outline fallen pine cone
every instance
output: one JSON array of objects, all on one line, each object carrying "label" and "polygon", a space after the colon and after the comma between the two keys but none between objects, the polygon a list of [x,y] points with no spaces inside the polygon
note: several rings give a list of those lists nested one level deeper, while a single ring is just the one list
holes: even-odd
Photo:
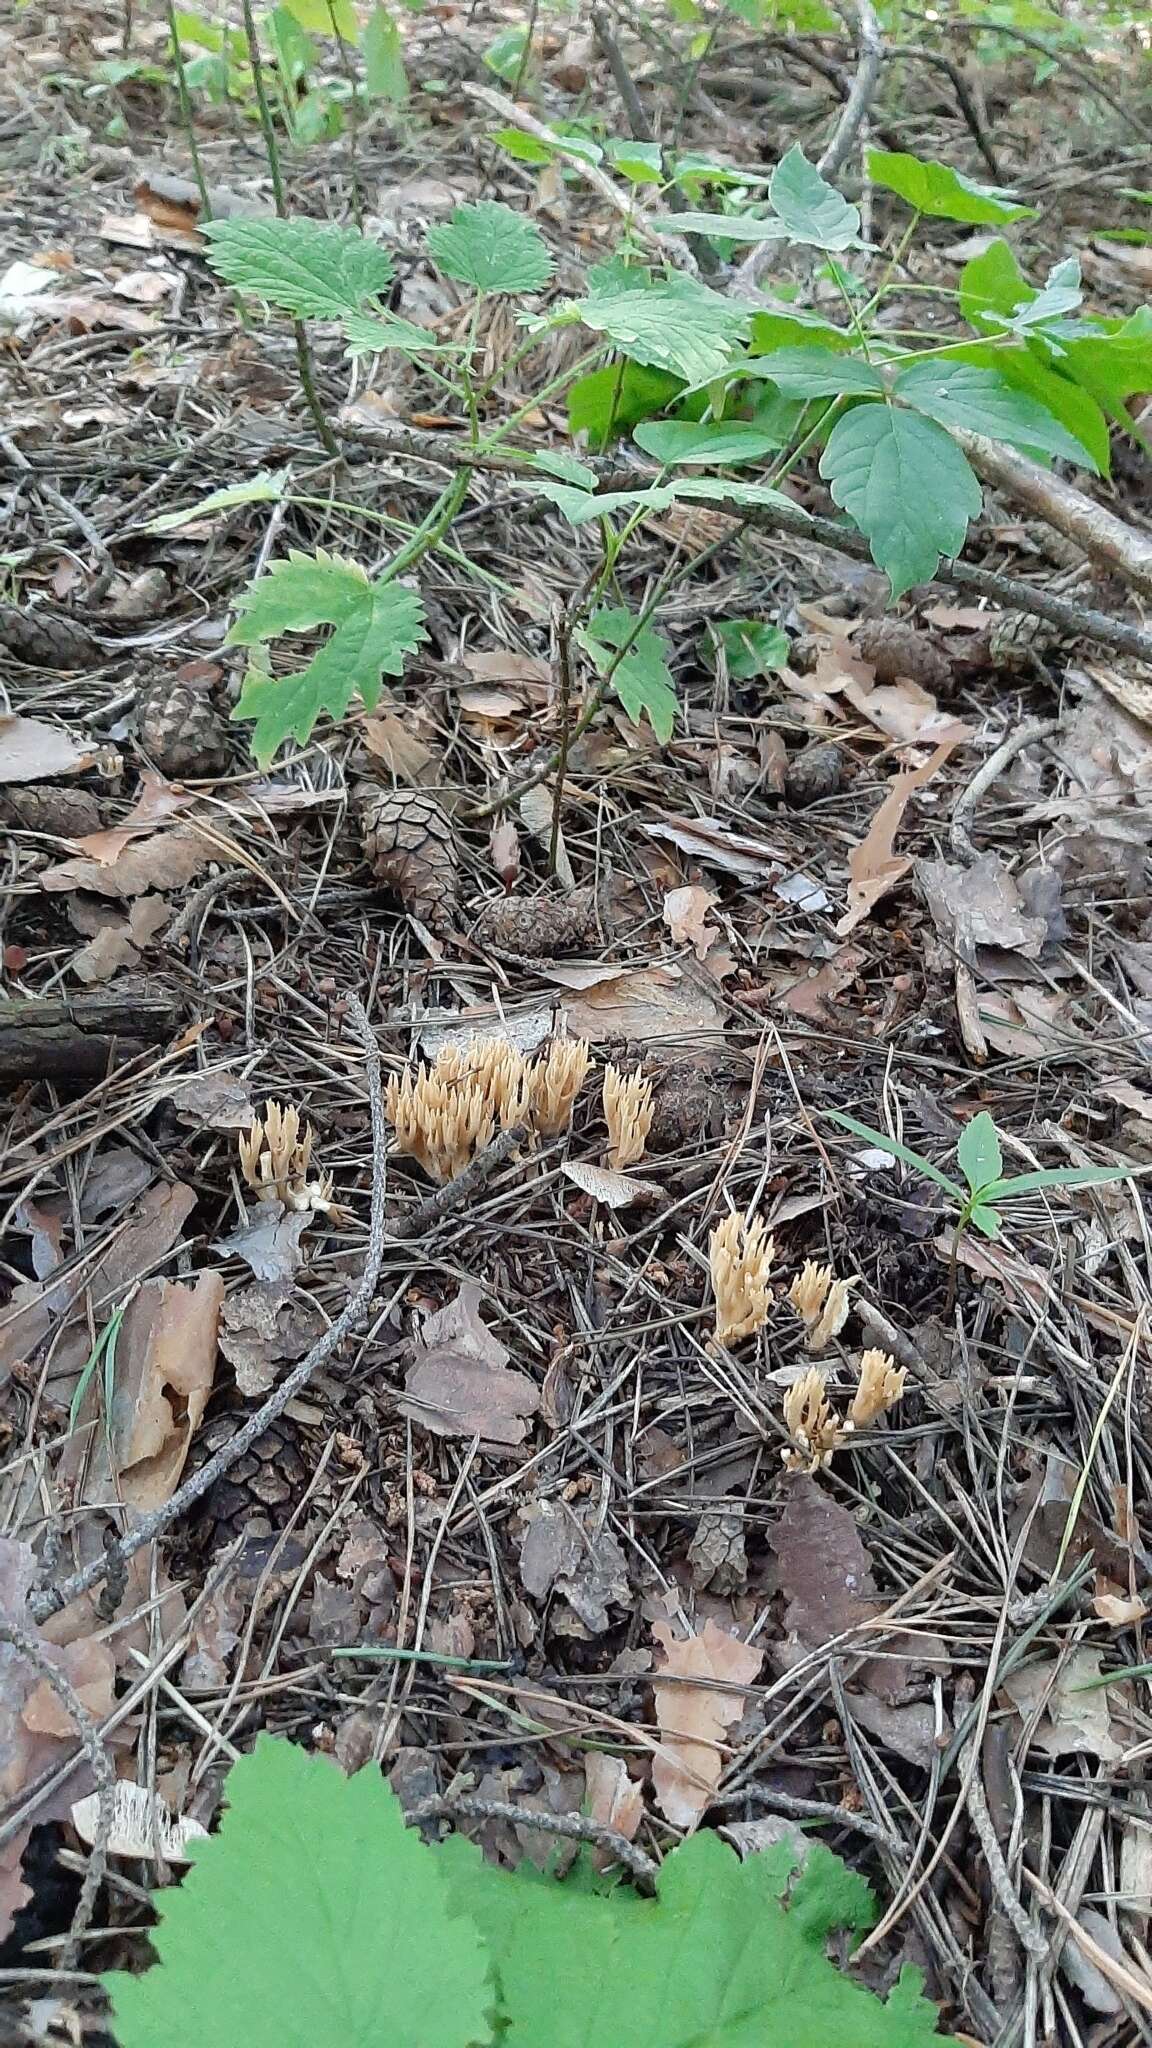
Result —
[{"label": "fallen pine cone", "polygon": [[29,831],[66,839],[80,838],[100,829],[103,821],[99,802],[91,791],[46,785],[7,787],[0,795],[0,820]]},{"label": "fallen pine cone", "polygon": [[853,762],[846,749],[835,741],[810,744],[788,762],[784,777],[784,796],[787,803],[796,807],[803,807],[837,794],[853,774]]},{"label": "fallen pine cone", "polygon": [[406,790],[383,792],[371,787],[361,794],[360,823],[364,855],[377,881],[396,892],[406,911],[436,931],[451,929],[455,922],[458,880],[458,856],[453,825],[432,793]]},{"label": "fallen pine cone", "polygon": [[989,625],[975,636],[967,651],[969,660],[978,666],[996,669],[1008,675],[1028,675],[1055,649],[1061,637],[1058,629],[1029,613],[1003,612],[989,615]]},{"label": "fallen pine cone", "polygon": [[853,649],[874,666],[877,683],[889,685],[904,677],[931,693],[947,690],[952,678],[951,664],[923,632],[906,622],[884,618],[863,622],[852,636]]},{"label": "fallen pine cone", "polygon": [[28,611],[9,606],[0,606],[0,644],[19,660],[29,665],[56,671],[76,671],[101,665],[102,657],[99,645],[83,626],[67,616],[42,610]]},{"label": "fallen pine cone", "polygon": [[524,958],[554,958],[581,950],[597,938],[594,892],[581,889],[562,901],[542,896],[523,900],[504,898],[485,903],[476,920],[472,934],[479,944]]},{"label": "fallen pine cone", "polygon": [[209,695],[211,672],[199,679],[161,674],[137,698],[137,737],[142,750],[162,775],[179,780],[207,778],[220,773],[228,764],[228,748],[224,724]]}]

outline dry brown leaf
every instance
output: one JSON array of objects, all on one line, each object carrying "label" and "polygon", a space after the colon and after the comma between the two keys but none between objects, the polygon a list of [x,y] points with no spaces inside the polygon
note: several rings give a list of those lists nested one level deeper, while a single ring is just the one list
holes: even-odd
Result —
[{"label": "dry brown leaf", "polygon": [[[647,968],[600,976],[595,984],[565,1006],[569,1030],[595,1044],[615,1039],[631,1039],[642,1043],[671,1038],[691,1039],[704,1034],[720,1034],[725,1013],[714,988],[696,976],[670,967]],[[564,970],[548,969],[545,979],[564,984]],[[707,1058],[707,1047],[700,1051]]]},{"label": "dry brown leaf", "polygon": [[[116,1349],[116,1396],[112,1418],[109,1474],[125,1504],[143,1514],[163,1504],[177,1488],[191,1441],[207,1403],[215,1370],[218,1319],[224,1291],[222,1276],[204,1271],[193,1285],[150,1279],[141,1286],[125,1312]],[[80,1425],[101,1415],[102,1392],[93,1380],[80,1411]],[[97,1464],[108,1450],[107,1432],[99,1421],[91,1454]]]},{"label": "dry brown leaf", "polygon": [[218,857],[218,850],[190,826],[179,826],[143,841],[129,844],[110,863],[80,856],[45,871],[40,878],[41,887],[54,894],[82,888],[109,897],[128,898],[154,890],[183,889],[213,857]]},{"label": "dry brown leaf", "polygon": [[781,993],[779,1000],[793,1013],[826,1025],[836,997],[855,980],[865,965],[868,957],[864,949],[846,945],[806,977],[797,980]]},{"label": "dry brown leaf", "polygon": [[141,777],[141,783],[135,806],[119,826],[74,839],[71,843],[76,853],[106,865],[115,862],[124,849],[135,840],[154,832],[156,827],[197,801],[196,795],[174,785],[152,770],[146,768]]},{"label": "dry brown leaf", "polygon": [[109,907],[102,909],[100,923],[89,944],[78,951],[71,963],[71,969],[87,986],[106,981],[122,968],[139,967],[141,951],[171,918],[171,905],[160,895],[145,895],[133,901],[127,915]]},{"label": "dry brown leaf", "polygon": [[633,1179],[627,1174],[585,1162],[569,1161],[563,1164],[562,1171],[581,1191],[609,1209],[618,1210],[637,1204],[647,1204],[664,1199],[664,1189],[656,1182]]},{"label": "dry brown leaf", "polygon": [[1139,1595],[1128,1595],[1102,1581],[1093,1599],[1093,1608],[1098,1618],[1110,1627],[1120,1628],[1132,1626],[1145,1619],[1149,1612],[1148,1603]]},{"label": "dry brown leaf", "polygon": [[1018,953],[1027,959],[1037,959],[1047,938],[1046,920],[1026,914],[1019,886],[999,856],[988,852],[968,865],[923,860],[915,863],[915,880],[940,935],[970,964],[978,947],[985,946]]},{"label": "dry brown leaf", "polygon": [[537,1601],[545,1601],[553,1591],[560,1593],[575,1613],[584,1634],[603,1634],[612,1624],[609,1607],[628,1609],[633,1597],[623,1551],[613,1533],[601,1526],[597,1510],[578,1512],[564,1501],[543,1501],[524,1511],[525,1528],[520,1551],[520,1573],[525,1590]]},{"label": "dry brown leaf", "polygon": [[279,1362],[299,1360],[321,1334],[325,1325],[318,1309],[304,1298],[294,1298],[291,1281],[255,1281],[228,1297],[221,1308],[219,1350],[234,1368],[238,1390],[248,1399],[268,1392],[276,1379],[275,1367]]},{"label": "dry brown leaf", "polygon": [[[698,1825],[720,1781],[725,1761],[724,1736],[745,1712],[745,1692],[726,1690],[724,1686],[751,1687],[760,1672],[764,1651],[729,1634],[709,1618],[700,1633],[684,1639],[677,1638],[670,1623],[655,1623],[651,1632],[665,1654],[654,1684],[656,1716],[660,1732],[660,1747],[653,1758],[652,1777],[656,1805],[672,1824],[690,1831]],[[706,1686],[681,1681],[706,1680]],[[678,1682],[661,1683],[661,1677]]]},{"label": "dry brown leaf", "polygon": [[955,742],[938,743],[928,760],[916,769],[901,771],[890,783],[888,792],[873,818],[864,839],[851,849],[848,858],[850,881],[847,912],[836,924],[837,935],[845,938],[902,879],[913,867],[912,858],[895,855],[895,839],[911,796],[931,780],[954,751]]},{"label": "dry brown leaf", "polygon": [[[641,1784],[629,1778],[625,1765],[620,1758],[598,1750],[588,1749],[584,1758],[587,1813],[590,1819],[631,1841],[635,1839],[644,1815],[643,1789]],[[593,1861],[602,1869],[613,1861],[611,1849],[602,1848],[593,1850]]]},{"label": "dry brown leaf", "polygon": [[538,696],[550,687],[551,673],[548,662],[543,657],[513,651],[491,650],[466,654],[462,663],[477,684],[514,684],[536,686],[531,694]]},{"label": "dry brown leaf", "polygon": [[688,885],[672,891],[664,898],[663,920],[674,942],[693,946],[697,960],[703,960],[720,935],[718,928],[706,922],[709,913],[719,900],[717,894],[698,885]]},{"label": "dry brown leaf", "polygon": [[289,1210],[277,1199],[257,1203],[248,1211],[242,1224],[225,1238],[214,1242],[213,1249],[225,1255],[241,1257],[259,1281],[278,1282],[291,1280],[303,1263],[302,1234],[316,1218],[310,1210]]},{"label": "dry brown leaf", "polygon": [[0,719],[0,784],[34,782],[50,778],[75,775],[93,767],[100,757],[100,745],[74,738],[61,728],[44,721],[16,715],[2,715]]},{"label": "dry brown leaf", "polygon": [[905,676],[890,684],[876,684],[874,665],[852,649],[850,644],[838,634],[830,647],[819,651],[814,679],[817,687],[829,694],[839,693],[876,728],[901,743],[938,744],[948,742],[954,745],[973,737],[975,729],[938,710],[935,697],[921,685]]},{"label": "dry brown leaf", "polygon": [[510,1354],[479,1316],[481,1289],[475,1281],[465,1281],[453,1300],[426,1320],[405,1378],[405,1394],[397,1403],[399,1411],[439,1435],[479,1436],[484,1442],[514,1446],[522,1442],[541,1398],[537,1386],[524,1374],[506,1369]]},{"label": "dry brown leaf", "polygon": [[364,716],[360,722],[360,731],[367,751],[396,781],[414,786],[432,786],[440,781],[443,769],[443,758],[438,749],[428,745],[412,730],[410,715],[402,719],[395,711],[385,710],[374,716]]},{"label": "dry brown leaf", "polygon": [[880,1611],[871,1562],[853,1515],[809,1477],[797,1477],[785,1496],[783,1511],[770,1540],[778,1562],[779,1583],[786,1600],[785,1626],[794,1644],[806,1652],[855,1631]]},{"label": "dry brown leaf", "polygon": [[1032,1729],[1028,1747],[1053,1757],[1080,1753],[1109,1763],[1124,1755],[1125,1744],[1112,1733],[1112,1693],[1122,1694],[1124,1687],[1101,1684],[1101,1651],[1078,1646],[1065,1658],[1034,1663],[1008,1675],[1000,1687],[1028,1725],[1041,1707],[1039,1724]]},{"label": "dry brown leaf", "polygon": [[672,816],[657,822],[643,823],[642,828],[649,837],[672,844],[692,857],[746,882],[754,883],[772,880],[781,874],[785,859],[766,842],[730,831],[720,819],[708,817],[693,818]]}]

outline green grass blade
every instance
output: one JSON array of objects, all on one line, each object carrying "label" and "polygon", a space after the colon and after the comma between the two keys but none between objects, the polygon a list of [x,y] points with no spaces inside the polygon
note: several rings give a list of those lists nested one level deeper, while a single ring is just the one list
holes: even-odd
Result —
[{"label": "green grass blade", "polygon": [[965,1192],[958,1184],[926,1158],[883,1133],[838,1110],[826,1109],[823,1113],[831,1120],[919,1172],[946,1191],[962,1206],[966,1200]]}]

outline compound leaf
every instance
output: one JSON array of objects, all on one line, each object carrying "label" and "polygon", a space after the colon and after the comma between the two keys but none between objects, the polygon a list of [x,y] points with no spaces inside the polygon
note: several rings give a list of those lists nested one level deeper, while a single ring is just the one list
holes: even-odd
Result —
[{"label": "compound leaf", "polygon": [[630,719],[638,726],[646,713],[656,737],[666,743],[672,736],[677,705],[674,681],[667,663],[665,642],[651,626],[644,626],[636,633],[637,619],[626,607],[604,607],[594,613],[586,626],[575,636],[602,677],[610,672],[611,685]]},{"label": "compound leaf", "polygon": [[382,675],[402,674],[404,658],[426,638],[423,628],[424,609],[418,595],[397,583],[372,584],[358,565],[320,550],[314,558],[294,551],[251,586],[240,599],[240,613],[228,637],[230,644],[251,646],[286,632],[304,632],[328,624],[335,630],[304,669],[280,678],[254,672],[247,679],[233,717],[255,721],[251,747],[258,764],[265,767],[286,737],[306,743],[322,710],[339,719],[345,714],[355,690],[370,710],[378,699]]},{"label": "compound leaf", "polygon": [[860,225],[859,209],[845,199],[808,160],[799,144],[794,144],[775,167],[769,185],[769,199],[788,238],[793,241],[831,251],[843,251],[858,240]]},{"label": "compound leaf", "polygon": [[301,218],[238,218],[205,222],[202,231],[209,239],[208,260],[213,270],[226,281],[299,318],[337,319],[359,313],[391,284],[395,272],[388,252],[356,231]]},{"label": "compound leaf", "polygon": [[1017,203],[1008,192],[981,184],[935,160],[922,160],[909,153],[869,150],[868,169],[872,181],[892,191],[921,213],[962,222],[1000,224],[1037,216],[1035,210]]},{"label": "compound leaf", "polygon": [[446,275],[479,291],[512,294],[539,291],[552,274],[552,260],[541,235],[533,224],[499,201],[482,201],[458,206],[447,223],[428,230],[425,240],[429,255]]},{"label": "compound leaf", "polygon": [[738,420],[700,423],[667,420],[644,422],[635,428],[632,439],[647,453],[664,465],[699,463],[728,465],[757,459],[779,447],[778,435],[752,423]]},{"label": "compound leaf", "polygon": [[969,521],[979,513],[982,501],[979,483],[960,449],[940,426],[916,413],[879,403],[859,405],[835,424],[820,462],[820,474],[829,482],[835,502],[844,508],[869,540],[874,561],[889,575],[893,598],[934,575],[940,556],[954,557],[962,548]]},{"label": "compound leaf", "polygon": [[900,374],[893,387],[893,395],[945,427],[978,433],[1019,449],[1032,456],[1058,457],[1095,470],[1096,459],[1040,402],[1008,384],[994,369],[938,359],[915,364]]},{"label": "compound leaf", "polygon": [[199,2048],[208,2039],[245,2043],[245,2048],[470,2048],[492,2040],[489,1962],[477,1929],[452,1898],[436,1860],[414,1830],[407,1829],[400,1804],[379,1773],[369,1768],[350,1780],[331,1763],[282,1740],[260,1736],[253,1754],[236,1762],[228,1778],[229,1811],[218,1834],[196,1844],[195,1864],[185,1882],[156,1896],[161,1925],[150,1933],[161,1963],[144,1974],[108,1976],[119,2048]]},{"label": "compound leaf", "polygon": [[611,265],[592,273],[591,288],[583,300],[571,302],[566,310],[613,343],[636,362],[674,374],[690,385],[707,384],[728,366],[734,348],[747,330],[747,311],[681,271],[655,282],[647,271]]},{"label": "compound leaf", "polygon": [[821,347],[781,348],[767,355],[753,357],[741,365],[742,375],[768,378],[790,397],[807,398],[852,394],[874,396],[884,393],[884,382],[877,369],[860,357],[836,355]]}]

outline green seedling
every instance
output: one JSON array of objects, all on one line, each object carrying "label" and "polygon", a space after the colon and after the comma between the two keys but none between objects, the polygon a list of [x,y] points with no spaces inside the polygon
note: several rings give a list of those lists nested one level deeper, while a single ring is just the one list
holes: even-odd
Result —
[{"label": "green seedling", "polygon": [[957,1234],[972,1226],[989,1238],[999,1238],[1003,1227],[1002,1204],[1017,1197],[1042,1190],[1093,1186],[1133,1177],[1136,1169],[1125,1167],[1096,1167],[1045,1169],[1004,1177],[1000,1136],[991,1115],[983,1110],[964,1127],[956,1147],[956,1159],[966,1185],[960,1183],[921,1154],[846,1113],[831,1108],[824,1113],[832,1121],[915,1170],[945,1191],[957,1205]]}]

